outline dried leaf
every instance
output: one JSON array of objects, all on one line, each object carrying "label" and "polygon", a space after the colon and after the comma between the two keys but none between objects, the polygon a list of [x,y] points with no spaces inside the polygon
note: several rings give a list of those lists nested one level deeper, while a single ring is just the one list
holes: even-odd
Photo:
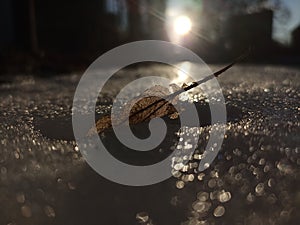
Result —
[{"label": "dried leaf", "polygon": [[[171,94],[168,88],[161,86],[157,85],[147,90],[144,93],[128,102],[120,112],[112,114],[112,117],[117,125],[124,123],[129,115],[129,124],[137,124],[146,121],[148,121],[153,118],[166,116],[171,115],[174,119],[178,117],[178,113],[173,104],[176,104],[178,100],[178,96],[168,102],[162,98],[168,96]],[[108,115],[101,118],[96,122],[96,126],[89,130],[88,136],[98,133],[102,132],[108,128],[112,127],[111,116]],[[171,84],[171,88],[176,91],[181,89],[176,85]]]},{"label": "dried leaf", "polygon": [[[169,89],[158,85],[146,90],[141,96],[132,100],[126,105],[122,111],[113,116],[114,121],[116,121],[116,125],[120,125],[126,121],[128,114],[129,116],[129,124],[135,124],[146,121],[156,117],[161,117],[169,115],[171,119],[178,118],[178,113],[173,105],[177,103],[178,97],[180,94],[198,86],[203,83],[218,76],[228,70],[238,62],[246,58],[250,54],[251,48],[235,60],[230,64],[202,79],[189,85],[184,84],[181,88],[174,84],[169,85],[174,89],[174,93],[170,93]],[[109,116],[104,116],[96,122],[96,126],[92,128],[88,131],[88,136],[98,133],[100,133],[112,126],[111,117]],[[167,101],[162,98],[171,96],[170,101]]]}]

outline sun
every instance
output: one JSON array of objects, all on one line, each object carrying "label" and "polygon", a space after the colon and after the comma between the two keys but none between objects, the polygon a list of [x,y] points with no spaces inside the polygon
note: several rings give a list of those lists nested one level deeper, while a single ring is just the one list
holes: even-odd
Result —
[{"label": "sun", "polygon": [[176,18],[174,22],[174,28],[175,32],[179,35],[185,35],[190,32],[190,31],[192,27],[192,23],[190,18],[186,16],[181,16],[177,18]]}]

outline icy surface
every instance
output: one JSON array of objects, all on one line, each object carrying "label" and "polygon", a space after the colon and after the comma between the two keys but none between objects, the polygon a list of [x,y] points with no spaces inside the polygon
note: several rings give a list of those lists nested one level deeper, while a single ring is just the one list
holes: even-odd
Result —
[{"label": "icy surface", "polygon": [[[201,145],[187,167],[180,165],[180,159],[174,159],[173,178],[153,186],[137,188],[122,186],[106,180],[94,172],[84,161],[73,139],[71,123],[71,111],[74,92],[81,75],[77,74],[58,75],[48,78],[29,75],[7,76],[1,77],[0,90],[0,220],[0,225],[15,224],[58,224],[74,225],[85,224],[137,224],[142,223],[170,224],[298,224],[300,205],[300,130],[299,126],[300,106],[300,70],[294,67],[262,66],[237,66],[219,78],[228,107],[234,107],[239,112],[227,111],[231,120],[227,125],[227,130],[222,149],[214,163],[207,170],[200,174],[195,170],[203,152]],[[117,92],[118,88],[139,75],[156,75],[163,74],[168,77],[176,78],[173,70],[168,67],[158,66],[138,69],[120,73],[101,96],[97,108],[97,114],[102,115],[109,111],[113,97]],[[208,127],[201,127],[201,141],[205,143]],[[135,217],[144,211],[147,219],[143,216]],[[171,149],[163,149],[162,152],[169,153]],[[195,95],[193,100],[198,100],[199,96]]]}]

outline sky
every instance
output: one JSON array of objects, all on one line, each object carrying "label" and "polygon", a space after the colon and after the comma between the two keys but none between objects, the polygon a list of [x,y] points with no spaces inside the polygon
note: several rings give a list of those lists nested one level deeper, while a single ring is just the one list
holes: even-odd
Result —
[{"label": "sky", "polygon": [[300,26],[300,0],[285,0],[283,1],[286,7],[290,10],[291,16],[289,20],[288,20],[286,24],[281,24],[274,20],[274,25],[273,38],[281,43],[290,44],[291,38],[290,34],[296,27]]}]

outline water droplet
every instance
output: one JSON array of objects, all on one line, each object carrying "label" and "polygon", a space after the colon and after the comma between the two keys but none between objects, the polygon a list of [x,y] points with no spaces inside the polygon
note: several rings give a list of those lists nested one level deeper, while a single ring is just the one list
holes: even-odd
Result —
[{"label": "water droplet", "polygon": [[262,183],[261,183],[257,184],[257,186],[255,188],[255,192],[256,192],[258,196],[260,196],[264,194],[264,184]]},{"label": "water droplet", "polygon": [[214,170],[212,172],[211,170],[210,176],[213,178],[218,178],[219,176],[219,175],[218,171]]},{"label": "water droplet", "polygon": [[218,198],[220,202],[224,203],[230,200],[231,198],[231,193],[229,192],[225,192],[224,189],[221,193],[220,191]]},{"label": "water droplet", "polygon": [[189,174],[188,177],[188,181],[192,182],[194,179],[194,175],[193,174]]},{"label": "water droplet", "polygon": [[292,174],[293,172],[291,165],[288,164],[282,161],[280,161],[277,165],[277,169],[284,174]]},{"label": "water droplet", "polygon": [[199,154],[195,154],[194,157],[194,159],[199,160],[200,160],[204,157],[203,156]]},{"label": "water droplet", "polygon": [[202,181],[204,179],[205,175],[204,173],[200,173],[197,178],[198,178],[199,181]]},{"label": "water droplet", "polygon": [[259,162],[259,165],[264,165],[266,161],[265,160],[264,158],[261,158]]},{"label": "water droplet", "polygon": [[256,160],[257,158],[257,154],[255,153],[254,152],[252,156],[251,156],[253,160]]},{"label": "water droplet", "polygon": [[208,187],[213,188],[216,186],[216,180],[214,179],[210,179],[208,183]]},{"label": "water droplet", "polygon": [[206,169],[211,165],[209,163],[205,163],[204,165],[204,169]]},{"label": "water droplet", "polygon": [[208,200],[209,196],[210,195],[206,192],[200,192],[197,194],[197,198],[200,199],[198,200],[204,202]]},{"label": "water droplet", "polygon": [[223,216],[225,212],[225,208],[223,206],[219,206],[216,208],[215,209],[213,213],[215,217],[219,217]]},{"label": "water droplet", "polygon": [[227,161],[231,160],[232,156],[231,158],[231,155],[227,155],[226,158],[226,160],[229,160]]},{"label": "water droplet", "polygon": [[182,181],[187,182],[189,181],[188,175],[183,175],[181,178]]},{"label": "water droplet", "polygon": [[55,216],[55,212],[53,208],[50,206],[48,205],[44,207],[44,211],[47,216],[51,218],[54,218]]},{"label": "water droplet", "polygon": [[74,148],[74,149],[77,153],[79,151],[79,147],[76,145]]},{"label": "water droplet", "polygon": [[30,207],[27,205],[25,205],[21,207],[21,213],[24,217],[29,218],[32,216],[32,212]]},{"label": "water droplet", "polygon": [[271,177],[268,181],[268,185],[269,187],[273,187],[275,184],[275,180],[272,178]]},{"label": "water droplet", "polygon": [[200,213],[202,213],[207,212],[210,208],[211,207],[211,203],[209,202],[205,202],[198,201],[194,202],[192,206],[194,210]]},{"label": "water droplet", "polygon": [[270,166],[268,165],[267,164],[264,168],[264,172],[266,173],[270,171]]},{"label": "water droplet", "polygon": [[189,170],[189,166],[188,165],[184,165],[184,167],[180,170],[183,172],[187,172]]},{"label": "water droplet", "polygon": [[172,170],[172,176],[176,178],[178,178],[183,174],[181,172],[176,170]]},{"label": "water droplet", "polygon": [[147,212],[141,212],[136,214],[136,219],[139,220],[137,221],[141,223],[145,223],[149,221],[149,216]]},{"label": "water droplet", "polygon": [[185,184],[183,181],[178,181],[176,182],[176,186],[179,190],[180,189],[184,188]]},{"label": "water droplet", "polygon": [[174,165],[174,169],[180,171],[178,170],[183,170],[181,169],[185,166],[184,165],[183,163],[179,163]]},{"label": "water droplet", "polygon": [[257,168],[254,168],[253,173],[253,175],[259,175],[260,174],[260,170],[257,166]]}]

